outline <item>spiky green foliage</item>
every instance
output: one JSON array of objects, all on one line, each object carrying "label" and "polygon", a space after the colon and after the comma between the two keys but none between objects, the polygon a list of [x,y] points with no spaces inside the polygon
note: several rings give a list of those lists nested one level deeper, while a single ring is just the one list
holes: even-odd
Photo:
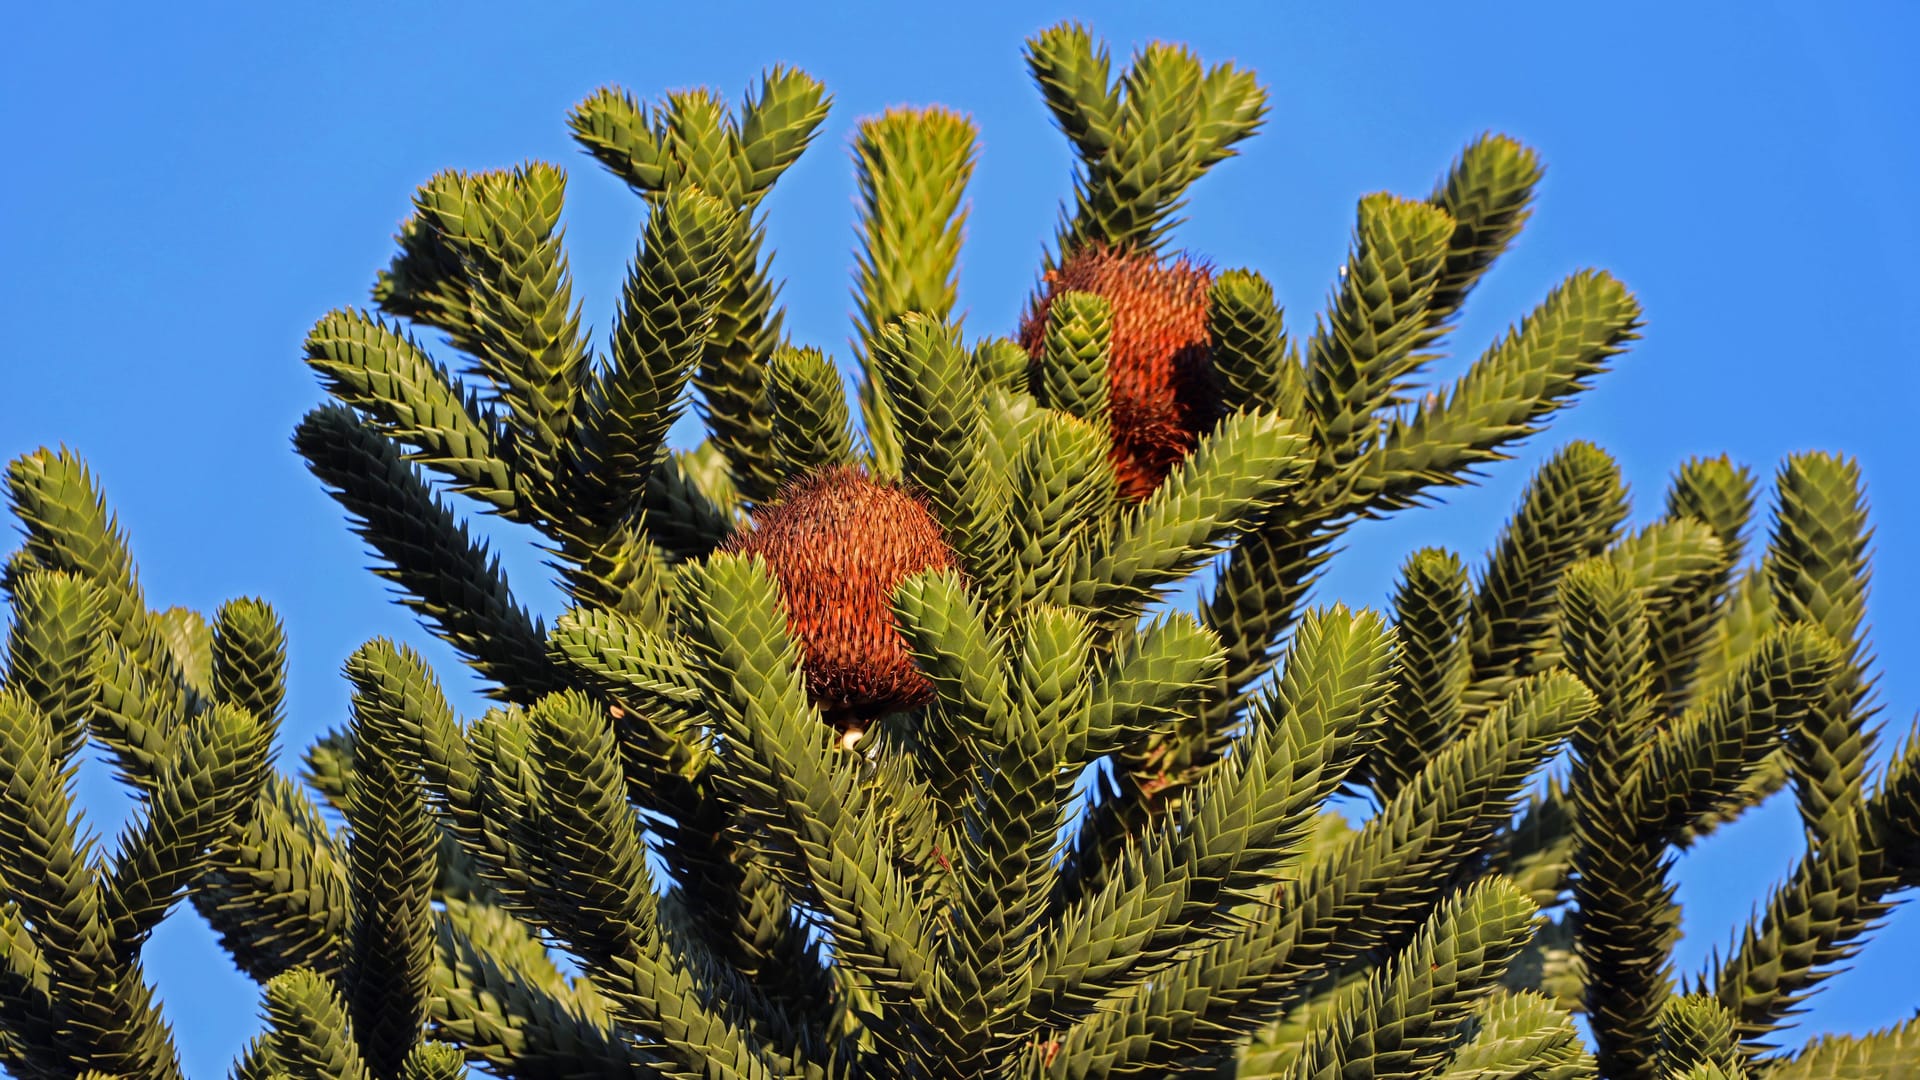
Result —
[{"label": "spiky green foliage", "polygon": [[610,362],[587,389],[573,447],[580,489],[595,496],[596,508],[581,516],[595,522],[602,514],[623,515],[653,467],[665,437],[682,404],[681,397],[713,326],[721,261],[734,241],[739,222],[722,203],[693,188],[662,197],[648,218],[647,228],[622,293],[621,306],[614,329]]},{"label": "spiky green foliage", "polygon": [[1658,1068],[1666,1075],[1684,1075],[1695,1069],[1717,1069],[1729,1076],[1737,1077],[1745,1071],[1734,1034],[1733,1018],[1717,1001],[1705,996],[1672,997],[1662,1008],[1659,1019],[1658,1042]]},{"label": "spiky green foliage", "polygon": [[274,978],[266,985],[266,1015],[271,1030],[261,1054],[273,1071],[302,1080],[372,1080],[373,1075],[360,1055],[348,1012],[331,983],[311,970],[297,969]]},{"label": "spiky green foliage", "polygon": [[1360,200],[1355,241],[1326,323],[1318,327],[1307,347],[1305,400],[1323,453],[1322,468],[1333,477],[1343,472],[1375,436],[1383,408],[1401,404],[1401,381],[1416,371],[1425,358],[1417,348],[1454,224],[1444,211],[1427,204],[1377,193]]},{"label": "spiky green foliage", "polygon": [[98,695],[98,682],[93,673],[100,642],[96,593],[84,579],[58,572],[33,571],[23,575],[13,588],[14,617],[6,643],[6,671],[9,684],[46,719],[60,759],[72,759],[86,734],[85,723]]},{"label": "spiky green foliage", "polygon": [[1556,598],[1563,574],[1578,561],[1601,554],[1616,537],[1627,512],[1626,495],[1613,460],[1592,444],[1576,442],[1558,451],[1533,477],[1510,524],[1502,532],[1498,549],[1483,575],[1471,609],[1467,637],[1472,655],[1469,695],[1483,701],[1498,700],[1509,680],[1527,673],[1525,661],[1542,648],[1552,631]]},{"label": "spiky green foliage", "polygon": [[[559,223],[566,177],[552,165],[436,176],[420,189],[369,311],[333,311],[308,335],[305,358],[335,401],[303,419],[294,442],[410,607],[484,678],[494,706],[463,720],[416,652],[376,639],[350,657],[351,713],[303,754],[305,787],[270,764],[285,705],[286,632],[264,601],[233,600],[213,615],[148,609],[127,541],[77,457],[41,450],[8,467],[8,495],[26,538],[0,575],[10,606],[0,726],[0,1065],[21,1078],[176,1075],[168,1030],[139,970],[140,943],[184,893],[265,995],[267,1028],[234,1065],[236,1078],[449,1079],[473,1064],[499,1076],[773,1078],[1233,1076],[1581,1080],[1899,1075],[1915,1036],[1906,1028],[1769,1057],[1770,1039],[1920,874],[1920,732],[1871,778],[1874,671],[1863,628],[1869,533],[1857,466],[1829,454],[1796,455],[1779,471],[1764,556],[1745,558],[1755,482],[1724,457],[1682,464],[1658,519],[1632,527],[1619,467],[1586,442],[1549,453],[1483,560],[1432,548],[1409,556],[1386,614],[1305,603],[1347,528],[1469,482],[1569,403],[1638,333],[1638,303],[1606,273],[1577,271],[1447,387],[1419,388],[1478,283],[1531,215],[1541,162],[1505,135],[1474,140],[1425,199],[1362,198],[1343,275],[1303,345],[1290,339],[1275,289],[1252,269],[1212,274],[1192,387],[1208,406],[1151,494],[1121,497],[1114,464],[1142,315],[1119,298],[1064,291],[1019,339],[962,340],[955,277],[977,131],[944,109],[893,110],[858,127],[857,442],[842,374],[822,350],[784,341],[759,208],[824,120],[825,91],[802,72],[774,68],[737,110],[699,89],[650,107],[606,89],[569,117],[580,144],[644,198],[647,216],[602,353],[580,320]],[[1029,42],[1028,67],[1079,162],[1046,270],[1095,244],[1124,259],[1159,256],[1194,183],[1262,123],[1267,94],[1250,73],[1151,44],[1117,73],[1089,31],[1063,24]],[[1789,784],[1805,824],[1807,852],[1708,972],[1672,970],[1674,854]],[[564,611],[536,620],[439,487],[537,532],[564,589]],[[68,788],[89,739],[136,793],[135,819],[109,854],[89,840]],[[920,682],[867,716],[811,696],[825,655],[909,669]],[[832,469],[851,487],[896,484],[901,520],[836,505],[779,526],[783,486]],[[1210,559],[1219,568],[1193,616],[1159,610]],[[690,396],[707,438],[667,445]],[[1372,799],[1351,825],[1329,805],[1343,789]],[[948,557],[900,565],[911,535]],[[1567,1010],[1585,1010],[1596,1053],[1586,1050]]]},{"label": "spiky green foliage", "polygon": [[1665,956],[1672,934],[1669,914],[1672,892],[1665,862],[1636,836],[1619,837],[1621,823],[1639,824],[1621,795],[1652,725],[1652,690],[1645,610],[1626,575],[1607,563],[1597,562],[1571,570],[1562,586],[1564,645],[1568,668],[1596,692],[1601,706],[1575,737],[1575,897],[1581,914],[1576,945],[1588,975],[1587,1011],[1594,1021],[1604,1071],[1633,1076],[1649,1067],[1655,1015],[1665,993]]},{"label": "spiky green foliage", "polygon": [[[355,666],[369,723],[399,735],[400,766],[382,769],[379,738],[350,742],[352,768],[338,774],[355,839],[346,845],[334,837],[311,800],[270,766],[270,749],[283,714],[285,637],[274,610],[259,600],[231,600],[208,625],[190,614],[146,610],[125,544],[89,474],[73,456],[42,452],[16,460],[8,470],[14,508],[29,538],[16,564],[6,680],[0,699],[6,744],[0,751],[4,878],[0,915],[5,945],[4,1064],[21,1077],[75,1076],[86,1070],[123,1076],[176,1076],[171,1038],[140,967],[141,945],[157,923],[188,892],[242,970],[263,982],[293,971],[323,982],[344,978],[345,1002],[362,1011],[369,1040],[311,1056],[328,1015],[310,986],[272,999],[300,1034],[260,1042],[239,1069],[239,1075],[337,1070],[353,1059],[375,1061],[379,1075],[449,1075],[448,1050],[413,1053],[426,1016],[510,1027],[514,1018],[485,1000],[464,1011],[429,1001],[437,952],[428,902],[444,885],[435,862],[439,833],[415,779],[411,797],[404,776],[420,773],[419,724],[399,720],[419,707],[417,687],[384,685],[360,659]],[[102,744],[138,797],[133,819],[110,852],[88,841],[68,791],[81,738]],[[439,936],[457,949],[466,938]]]},{"label": "spiky green foliage", "polygon": [[1390,659],[1390,640],[1381,619],[1337,610],[1304,623],[1285,677],[1256,711],[1241,755],[1224,764],[1197,792],[1194,812],[1162,847],[1129,849],[1120,864],[1107,870],[1104,886],[1063,913],[1060,927],[1042,941],[1044,972],[1034,1007],[1064,1020],[1072,1015],[1070,1004],[1095,1002],[1101,983],[1138,974],[1177,952],[1178,943],[1195,929],[1216,938],[1237,928],[1231,909],[1239,899],[1257,896],[1284,881],[1282,869],[1308,837],[1316,809],[1332,793],[1374,736],[1371,721]]},{"label": "spiky green foliage", "polygon": [[170,1036],[159,1017],[134,956],[138,941],[121,941],[107,913],[107,883],[78,830],[69,789],[74,761],[58,751],[53,729],[34,704],[12,686],[0,692],[0,848],[6,860],[6,912],[11,978],[21,984],[20,1011],[25,1022],[10,1032],[9,1060],[31,1075],[68,1075],[92,1064],[162,1076],[178,1076]]},{"label": "spiky green foliage", "polygon": [[1311,858],[1298,877],[1254,904],[1232,933],[1179,959],[1168,972],[1130,993],[1117,993],[1066,1032],[1047,1075],[1165,1074],[1229,1056],[1240,1037],[1296,1002],[1328,975],[1372,950],[1398,951],[1448,890],[1434,870],[1473,856],[1510,814],[1520,787],[1562,741],[1575,720],[1591,709],[1591,697],[1570,678],[1543,682],[1518,695],[1498,718],[1429,763],[1415,783],[1351,839]]},{"label": "spiky green foliage", "polygon": [[348,662],[348,675],[355,685],[352,726],[353,766],[346,776],[344,810],[351,837],[347,864],[353,901],[346,978],[349,1010],[370,1068],[378,1075],[393,1074],[415,1046],[426,1015],[433,951],[431,900],[438,879],[437,830],[429,813],[419,761],[418,739],[404,699],[393,692],[404,687],[404,673],[390,670],[406,662],[377,641],[357,652]]},{"label": "spiky green foliage", "polygon": [[504,514],[518,512],[518,500],[510,467],[499,448],[500,423],[489,406],[432,359],[416,341],[385,322],[360,311],[342,310],[323,317],[309,334],[306,345],[307,360],[337,397],[362,409],[391,437],[416,447],[416,459],[447,475],[452,489],[485,501]]},{"label": "spiky green foliage", "polygon": [[1569,277],[1503,339],[1491,347],[1457,381],[1422,400],[1409,419],[1389,421],[1378,448],[1358,465],[1355,486],[1367,494],[1369,509],[1397,507],[1419,498],[1424,488],[1469,483],[1479,465],[1506,459],[1502,448],[1537,433],[1547,418],[1567,405],[1638,333],[1640,308],[1628,289],[1604,271],[1580,271]]},{"label": "spiky green foliage", "polygon": [[1007,476],[987,467],[987,444],[982,432],[983,403],[978,375],[960,344],[957,328],[914,312],[891,324],[874,343],[872,364],[877,382],[886,393],[901,449],[900,477],[926,493],[935,517],[975,577],[998,584],[1005,573],[1008,524],[1005,507]]},{"label": "spiky green foliage", "polygon": [[[962,201],[975,164],[977,131],[969,119],[944,108],[894,109],[860,124],[853,155],[861,212],[861,247],[857,250],[856,317],[860,351],[868,354],[887,325],[910,311],[944,321],[952,315],[957,293],[957,266],[966,212]],[[869,378],[860,385],[859,396],[866,437],[878,468],[889,474],[898,470],[901,452],[886,394]]]},{"label": "spiky green foliage", "polygon": [[1708,526],[1719,545],[1717,565],[1693,582],[1689,590],[1652,629],[1655,671],[1664,710],[1674,712],[1684,708],[1705,650],[1733,589],[1733,573],[1743,557],[1745,532],[1754,504],[1752,475],[1723,457],[1688,461],[1676,474],[1666,496],[1667,521],[1693,520]]},{"label": "spiky green foliage", "polygon": [[1471,888],[1434,915],[1400,957],[1321,1027],[1287,1075],[1300,1080],[1327,1077],[1416,1077],[1426,1075],[1444,1058],[1453,1036],[1469,1018],[1474,1003],[1492,989],[1502,970],[1529,936],[1533,905],[1508,884],[1496,880]]},{"label": "spiky green foliage", "polygon": [[1427,307],[1430,328],[1446,328],[1473,287],[1517,236],[1530,215],[1534,190],[1543,176],[1543,167],[1534,151],[1508,136],[1488,132],[1468,145],[1427,201],[1447,214],[1453,225],[1446,257]]},{"label": "spiky green foliage", "polygon": [[[13,461],[7,471],[12,507],[27,536],[14,568],[5,679],[0,688],[0,916],[6,928],[9,1022],[5,1064],[21,1076],[69,1076],[89,1068],[109,1074],[178,1076],[171,1039],[140,965],[141,946],[181,897],[220,864],[226,838],[250,823],[268,773],[277,714],[281,659],[274,615],[263,605],[234,608],[218,649],[197,616],[147,609],[126,543],[86,468],[70,454],[41,451]],[[111,850],[96,847],[74,805],[71,789],[82,743],[90,737],[106,746],[137,797],[135,813]]]},{"label": "spiky green foliage", "polygon": [[775,351],[769,362],[769,387],[774,417],[774,452],[782,478],[795,479],[829,466],[850,463],[855,457],[849,422],[849,410],[840,377],[831,360],[819,350],[784,347]]},{"label": "spiky green foliage", "polygon": [[1270,283],[1250,270],[1233,270],[1219,276],[1211,287],[1208,305],[1208,331],[1212,346],[1211,365],[1225,405],[1230,410],[1270,410],[1286,417],[1302,416],[1304,407],[1305,371],[1291,346],[1284,327],[1282,310],[1277,304]]},{"label": "spiky green foliage", "polygon": [[1844,1078],[1897,1076],[1900,1070],[1909,1068],[1920,1048],[1920,1017],[1905,1023],[1858,1038],[1824,1037],[1813,1042],[1800,1052],[1774,1066],[1766,1075],[1774,1080],[1840,1080]]},{"label": "spiky green foliage", "polygon": [[1224,63],[1207,69],[1188,49],[1155,43],[1138,52],[1115,83],[1107,51],[1079,24],[1064,24],[1041,33],[1028,43],[1028,66],[1055,119],[1072,144],[1081,163],[1075,175],[1073,210],[1064,214],[1056,239],[1061,260],[1086,243],[1155,251],[1176,223],[1187,189],[1210,167],[1234,155],[1234,146],[1257,131],[1267,111],[1267,96],[1252,74]]},{"label": "spiky green foliage", "polygon": [[1596,1075],[1595,1064],[1580,1042],[1570,1018],[1545,997],[1529,991],[1489,996],[1470,1019],[1471,1033],[1437,1075],[1445,1080],[1521,1080],[1586,1080]]},{"label": "spiky green foliage", "polygon": [[1036,400],[1043,406],[1070,414],[1104,430],[1108,423],[1108,359],[1111,347],[1112,311],[1109,302],[1095,294],[1068,292],[1055,297],[1049,307],[1042,357],[1036,362],[1029,383]]},{"label": "spiky green foliage", "polygon": [[349,884],[345,849],[330,832],[313,800],[282,775],[270,775],[246,825],[229,833],[222,841],[213,867],[194,894],[194,904],[240,969],[260,982],[298,966],[331,973],[343,965],[349,910]]},{"label": "spiky green foliage", "polygon": [[[672,94],[664,105],[649,109],[630,96],[608,87],[576,106],[569,119],[574,136],[587,151],[656,209],[676,192],[697,189],[750,221],[775,181],[805,149],[827,114],[829,101],[822,86],[804,72],[776,66],[734,112],[729,112],[719,96],[705,89]],[[732,483],[750,502],[770,498],[779,482],[771,455],[772,425],[764,366],[780,339],[782,314],[777,307],[768,257],[761,255],[765,230],[756,222],[737,231],[723,251],[713,323],[691,380],[699,392],[699,411]]]},{"label": "spiky green foliage", "polygon": [[178,894],[205,871],[217,843],[247,816],[263,782],[273,730],[253,714],[229,705],[217,705],[185,722],[174,738],[173,754],[160,776],[140,822],[123,840],[106,891],[106,916],[122,954],[132,952],[179,898]]},{"label": "spiky green foliage", "polygon": [[1385,705],[1385,729],[1369,769],[1372,786],[1382,799],[1389,799],[1403,788],[1426,760],[1457,736],[1466,718],[1463,699],[1470,670],[1464,630],[1470,602],[1466,570],[1457,557],[1436,549],[1423,549],[1409,558],[1394,598],[1394,617],[1400,650],[1390,696]]}]

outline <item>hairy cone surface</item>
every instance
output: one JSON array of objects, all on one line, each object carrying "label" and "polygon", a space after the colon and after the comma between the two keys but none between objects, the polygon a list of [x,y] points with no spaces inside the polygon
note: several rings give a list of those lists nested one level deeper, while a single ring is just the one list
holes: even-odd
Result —
[{"label": "hairy cone surface", "polygon": [[815,704],[839,724],[857,724],[883,713],[924,704],[932,698],[933,686],[915,664],[894,622],[889,596],[901,580],[925,570],[958,569],[956,559],[935,519],[920,500],[898,485],[873,480],[859,467],[842,465],[823,469],[787,484],[773,503],[754,511],[752,528],[735,533],[719,550],[764,557],[778,581],[791,632],[802,645],[808,688]]},{"label": "hairy cone surface", "polygon": [[1068,291],[1093,293],[1107,300],[1112,310],[1109,405],[1113,441],[1111,455],[1121,496],[1135,501],[1147,498],[1220,416],[1218,393],[1211,380],[1207,314],[1211,271],[1182,257],[1165,264],[1149,255],[1131,255],[1100,245],[1088,245],[1046,274],[1040,296],[1021,328],[1021,343],[1036,362],[1042,361],[1045,329],[1053,297]]}]

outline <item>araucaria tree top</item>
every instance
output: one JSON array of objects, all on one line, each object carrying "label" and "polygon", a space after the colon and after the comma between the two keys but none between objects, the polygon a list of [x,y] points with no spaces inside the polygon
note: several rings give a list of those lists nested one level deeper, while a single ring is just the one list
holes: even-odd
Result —
[{"label": "araucaria tree top", "polygon": [[[420,187],[371,302],[322,317],[304,349],[332,400],[300,422],[293,443],[378,557],[376,572],[487,681],[494,707],[458,718],[419,655],[376,639],[348,659],[352,715],[305,753],[304,787],[271,763],[283,706],[284,633],[265,601],[235,600],[212,615],[148,608],[122,531],[78,458],[45,449],[12,462],[5,479],[25,540],[0,575],[10,606],[0,727],[0,1060],[17,1078],[178,1077],[169,1027],[141,972],[141,943],[188,896],[239,968],[264,985],[266,1027],[233,1068],[237,1080],[663,1076],[712,1080],[1170,1077],[1792,1080],[1915,1075],[1920,1023],[1781,1052],[1777,1032],[1920,873],[1920,734],[1870,778],[1874,684],[1862,620],[1870,529],[1854,463],[1818,452],[1780,464],[1761,528],[1755,474],[1721,457],[1680,463],[1658,514],[1634,525],[1613,459],[1585,442],[1555,450],[1481,560],[1434,548],[1411,554],[1387,612],[1306,603],[1350,524],[1431,501],[1535,435],[1637,336],[1639,304],[1606,272],[1575,272],[1445,386],[1422,385],[1472,289],[1527,222],[1542,167],[1533,151],[1500,134],[1472,140],[1426,195],[1362,197],[1343,274],[1305,333],[1254,269],[1218,268],[1170,243],[1194,183],[1260,127],[1269,102],[1253,73],[1152,44],[1117,67],[1085,28],[1063,24],[1028,42],[1029,69],[1079,162],[1033,301],[988,337],[963,341],[952,308],[975,128],[947,109],[895,109],[858,126],[857,428],[836,361],[783,335],[760,204],[827,115],[825,90],[803,72],[775,67],[737,107],[701,90],[646,105],[616,89],[593,94],[568,118],[580,144],[647,203],[646,223],[608,334],[583,327],[559,225],[567,177],[553,164],[434,176]],[[1705,971],[1675,972],[1674,854],[1783,788],[1801,809],[1807,853]],[[567,597],[551,627],[528,614],[455,505],[535,529]],[[113,846],[88,842],[69,789],[85,741],[105,747],[140,808]],[[1210,561],[1217,569],[1194,613],[1167,609],[1167,594]],[[690,450],[665,445],[689,400],[707,432]],[[1372,800],[1358,823],[1326,809],[1343,789]]]}]

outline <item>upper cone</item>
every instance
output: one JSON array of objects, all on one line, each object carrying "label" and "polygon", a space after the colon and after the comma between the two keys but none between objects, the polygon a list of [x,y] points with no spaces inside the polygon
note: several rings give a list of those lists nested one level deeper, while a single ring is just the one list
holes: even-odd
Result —
[{"label": "upper cone", "polygon": [[1035,362],[1042,362],[1045,330],[1053,298],[1066,291],[1093,293],[1107,300],[1112,312],[1108,407],[1113,439],[1111,455],[1121,496],[1136,501],[1149,496],[1219,417],[1220,404],[1210,373],[1210,341],[1207,328],[1210,270],[1183,257],[1164,262],[1149,255],[1127,253],[1092,244],[1074,253],[1044,277],[1039,297],[1021,327],[1020,341]]}]

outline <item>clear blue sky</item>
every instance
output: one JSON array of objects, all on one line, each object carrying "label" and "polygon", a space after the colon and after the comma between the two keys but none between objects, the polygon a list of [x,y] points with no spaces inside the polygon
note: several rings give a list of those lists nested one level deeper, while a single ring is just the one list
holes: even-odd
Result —
[{"label": "clear blue sky", "polygon": [[[1479,555],[1543,449],[1580,436],[1612,450],[1650,515],[1671,469],[1689,455],[1726,451],[1768,475],[1787,452],[1826,447],[1858,455],[1870,486],[1879,555],[1871,604],[1888,723],[1904,730],[1920,701],[1920,476],[1912,466],[1914,390],[1919,389],[1920,77],[1906,62],[1920,25],[1911,5],[1231,3],[744,4],[95,4],[19,6],[0,52],[0,456],[66,443],[92,462],[131,536],[151,602],[210,611],[231,595],[263,595],[285,617],[293,651],[285,762],[345,712],[341,661],[368,636],[388,634],[423,646],[471,714],[472,682],[390,599],[340,514],[288,447],[291,426],[322,394],[298,358],[303,332],[329,307],[362,303],[415,185],[436,170],[554,160],[572,172],[567,219],[578,294],[603,328],[641,219],[638,201],[574,150],[562,123],[567,107],[609,81],[647,97],[704,84],[737,96],[766,64],[793,62],[824,80],[836,101],[822,136],[767,202],[793,338],[846,354],[855,203],[847,146],[854,121],[894,104],[939,102],[971,113],[983,131],[960,294],[972,333],[1011,328],[1068,184],[1069,154],[1026,78],[1019,53],[1024,36],[1065,16],[1087,20],[1121,54],[1158,36],[1255,68],[1273,94],[1268,129],[1197,187],[1179,243],[1225,267],[1253,266],[1272,278],[1296,327],[1309,326],[1343,257],[1356,198],[1379,188],[1422,195],[1464,142],[1489,127],[1528,140],[1550,163],[1534,225],[1475,297],[1457,341],[1470,356],[1575,267],[1607,266],[1637,290],[1648,312],[1645,340],[1537,446],[1443,508],[1357,531],[1320,596],[1381,605],[1404,553],[1429,542]],[[219,1076],[256,1022],[257,1001],[190,912],[172,918],[146,952],[191,1076]],[[1792,862],[1799,843],[1791,806],[1777,803],[1681,863],[1687,917],[1679,969],[1692,972]],[[1857,1031],[1904,1019],[1920,1001],[1920,914],[1906,909],[1816,1001],[1801,1030]],[[495,531],[522,599],[551,616],[556,598],[523,534]],[[97,769],[82,784],[104,837],[123,810]]]}]

